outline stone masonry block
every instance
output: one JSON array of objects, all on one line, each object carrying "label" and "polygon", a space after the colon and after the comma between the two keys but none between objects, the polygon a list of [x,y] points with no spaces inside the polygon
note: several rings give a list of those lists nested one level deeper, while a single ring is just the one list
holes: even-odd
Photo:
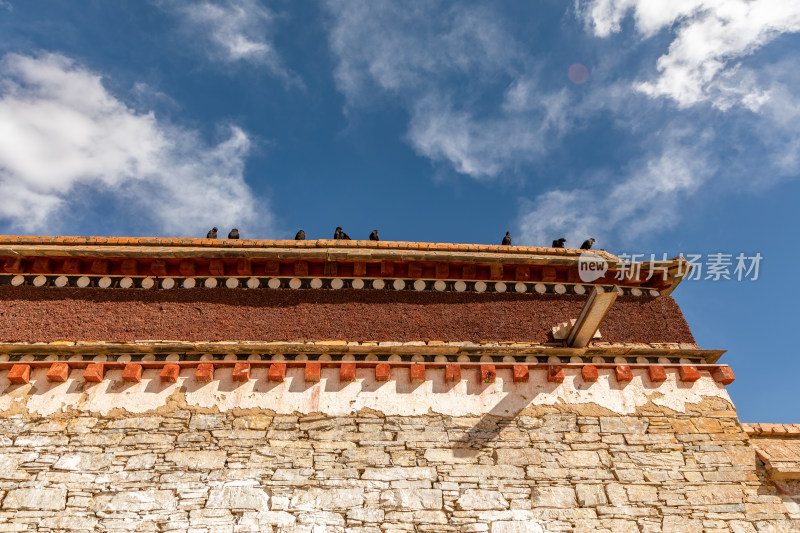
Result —
[{"label": "stone masonry block", "polygon": [[8,379],[11,383],[20,384],[24,384],[29,382],[30,378],[30,373],[31,369],[30,365],[20,364],[13,365],[8,374]]},{"label": "stone masonry block", "polygon": [[53,382],[64,382],[68,379],[70,370],[68,364],[62,362],[52,364],[48,371],[46,376],[48,381]]},{"label": "stone masonry block", "polygon": [[122,375],[122,380],[125,382],[135,382],[137,383],[141,381],[142,371],[142,367],[140,364],[130,363],[125,365]]}]

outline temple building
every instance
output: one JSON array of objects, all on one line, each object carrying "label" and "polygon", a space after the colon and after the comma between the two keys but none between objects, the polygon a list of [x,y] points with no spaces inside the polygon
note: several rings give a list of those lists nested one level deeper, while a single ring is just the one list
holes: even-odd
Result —
[{"label": "temple building", "polygon": [[720,347],[699,347],[672,294],[688,269],[682,258],[631,265],[604,251],[483,245],[325,240],[298,241],[4,236],[0,246],[0,532],[146,531],[315,533],[466,532],[512,533],[579,532],[787,532],[800,530],[800,425],[742,424],[726,389],[735,379]]}]

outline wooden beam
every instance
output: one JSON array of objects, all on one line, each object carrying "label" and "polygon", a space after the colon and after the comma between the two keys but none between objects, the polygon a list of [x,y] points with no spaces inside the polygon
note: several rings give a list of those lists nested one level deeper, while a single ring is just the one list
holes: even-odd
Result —
[{"label": "wooden beam", "polygon": [[571,330],[567,340],[567,346],[574,348],[585,348],[598,329],[600,324],[607,314],[611,306],[617,298],[618,293],[615,289],[607,292],[601,288],[595,286],[577,321]]}]

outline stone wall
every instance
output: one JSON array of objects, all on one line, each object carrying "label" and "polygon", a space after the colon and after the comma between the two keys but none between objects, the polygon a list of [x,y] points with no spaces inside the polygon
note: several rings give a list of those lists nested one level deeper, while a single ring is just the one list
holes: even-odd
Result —
[{"label": "stone wall", "polygon": [[[225,404],[200,406],[186,399],[187,380],[161,404],[140,410],[88,408],[88,403],[55,409],[45,415],[28,407],[33,396],[56,392],[39,376],[23,387],[5,386],[4,395],[17,398],[0,416],[0,531],[171,531],[218,532],[251,531],[296,532],[487,531],[495,533],[562,531],[653,532],[709,531],[716,532],[797,531],[777,490],[765,475],[726,395],[699,394],[694,401],[668,407],[650,401],[661,394],[653,383],[630,384],[644,400],[620,413],[592,402],[533,404],[529,395],[538,385],[536,380],[524,391],[505,389],[498,371],[499,389],[508,405],[520,405],[509,414],[491,414],[497,397],[487,396],[484,414],[447,414],[445,408],[412,415],[395,414],[399,406],[388,403],[383,411],[363,406],[347,414],[336,414],[325,406],[342,392],[332,383],[316,383],[321,408],[315,412],[283,412],[282,406],[242,409]],[[112,386],[101,394],[145,398],[152,383],[145,379],[135,395],[111,379]],[[65,394],[88,395],[78,379],[59,384]],[[699,382],[675,386],[687,388],[710,386]],[[603,388],[604,397],[623,393]],[[224,395],[225,381],[212,394]],[[425,401],[408,394],[406,401]],[[354,386],[370,388],[363,380]]]}]

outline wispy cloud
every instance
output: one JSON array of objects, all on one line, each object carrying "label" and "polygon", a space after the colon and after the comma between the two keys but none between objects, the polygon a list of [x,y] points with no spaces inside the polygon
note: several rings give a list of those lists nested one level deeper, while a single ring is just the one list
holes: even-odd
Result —
[{"label": "wispy cloud", "polygon": [[270,212],[258,212],[253,194],[243,178],[245,159],[250,148],[249,137],[238,127],[228,127],[227,139],[215,145],[207,145],[197,132],[159,121],[153,112],[143,113],[134,111],[104,87],[101,76],[63,56],[51,54],[36,57],[8,54],[0,61],[0,194],[4,199],[0,206],[0,217],[10,222],[15,231],[61,233],[63,229],[60,218],[68,212],[74,212],[88,200],[75,193],[77,189],[107,195],[124,204],[133,205],[136,219],[128,224],[137,230],[176,235],[199,235],[212,223],[224,227],[237,225],[268,231],[271,225]]},{"label": "wispy cloud", "polygon": [[674,28],[674,37],[667,52],[658,59],[656,79],[636,83],[637,89],[653,97],[667,96],[682,107],[708,101],[723,110],[738,103],[755,110],[769,97],[751,70],[740,67],[738,60],[753,53],[781,35],[800,31],[800,3],[794,0],[683,0],[676,2],[656,2],[649,0],[592,0],[579,5],[580,12],[596,36],[606,37],[621,30],[621,22],[627,15],[632,14],[636,28],[644,38],[650,38],[662,30]]},{"label": "wispy cloud", "polygon": [[166,0],[160,4],[180,17],[185,28],[194,42],[198,40],[207,44],[206,49],[211,60],[232,63],[242,62],[262,66],[287,85],[302,87],[302,82],[298,75],[287,68],[275,47],[274,38],[276,13],[256,0],[228,0],[189,2],[173,0]]},{"label": "wispy cloud", "polygon": [[410,115],[407,140],[417,153],[434,161],[445,163],[458,172],[479,180],[489,180],[524,162],[534,161],[547,151],[544,147],[555,142],[562,129],[567,97],[563,92],[552,93],[542,89],[531,74],[536,64],[488,8],[462,5],[449,7],[437,2],[392,3],[351,0],[330,0],[326,4],[331,15],[330,45],[336,59],[335,78],[339,89],[346,97],[348,110],[369,108],[379,102],[394,101],[403,106]]},{"label": "wispy cloud", "polygon": [[704,153],[712,139],[710,131],[698,136],[696,130],[690,129],[669,132],[664,139],[651,139],[653,147],[651,152],[630,163],[622,175],[606,176],[600,180],[587,180],[586,187],[569,190],[551,190],[524,204],[519,222],[522,240],[529,243],[548,244],[555,238],[565,236],[571,245],[577,247],[585,238],[594,237],[602,244],[620,236],[628,241],[646,234],[666,230],[678,224],[681,203],[703,186],[715,173],[715,165]]}]

